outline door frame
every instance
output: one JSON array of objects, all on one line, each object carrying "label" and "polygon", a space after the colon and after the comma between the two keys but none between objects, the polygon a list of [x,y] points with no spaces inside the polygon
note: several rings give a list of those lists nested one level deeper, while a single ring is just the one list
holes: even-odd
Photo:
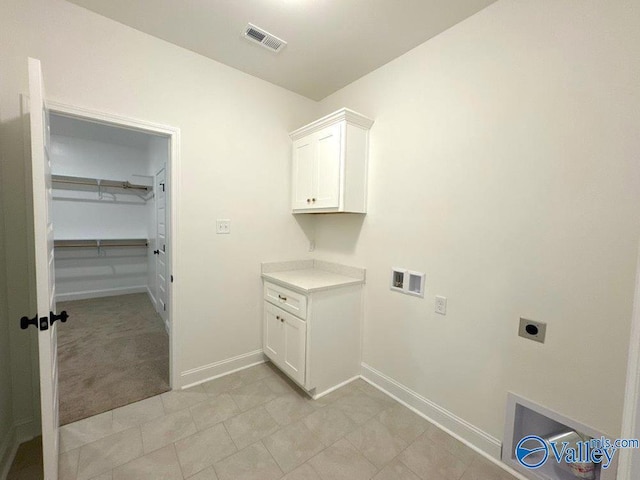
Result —
[{"label": "door frame", "polygon": [[[167,254],[170,278],[176,276],[179,255],[177,230],[178,232],[178,217],[179,191],[181,174],[180,165],[180,132],[179,128],[130,117],[89,109],[46,99],[50,113],[63,115],[97,123],[106,124],[127,129],[166,136],[169,140],[169,157],[165,166],[170,185],[169,194],[166,198],[167,203],[169,242]],[[179,297],[176,293],[176,286],[173,281],[169,281],[167,291],[169,307],[168,316],[169,328],[169,360],[170,364],[169,379],[171,389],[177,389],[181,387],[179,383],[181,368],[180,370],[179,327],[178,322],[175,322],[177,309],[176,304]]]},{"label": "door frame", "polygon": [[[621,433],[621,438],[638,438],[640,434],[640,428],[636,428],[640,423],[640,243],[639,246],[636,267],[636,278],[634,294],[633,311],[631,321],[630,342],[629,346],[627,372]],[[640,452],[632,449],[621,449],[620,454],[617,480],[634,480],[640,472]]]}]

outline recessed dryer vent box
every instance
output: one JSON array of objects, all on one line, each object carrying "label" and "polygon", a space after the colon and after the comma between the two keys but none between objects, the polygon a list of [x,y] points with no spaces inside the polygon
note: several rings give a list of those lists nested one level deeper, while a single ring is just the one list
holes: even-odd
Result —
[{"label": "recessed dryer vent box", "polygon": [[606,469],[602,468],[602,464],[593,464],[591,475],[580,476],[572,471],[571,465],[566,462],[564,456],[559,463],[555,458],[554,453],[550,451],[545,461],[544,449],[532,450],[524,457],[525,463],[529,465],[542,463],[535,468],[526,468],[516,457],[516,448],[522,441],[522,448],[529,448],[546,444],[547,451],[551,450],[549,442],[555,442],[558,449],[562,450],[561,438],[567,432],[578,435],[582,440],[607,438],[613,443],[613,437],[550,409],[510,392],[507,397],[506,416],[501,457],[504,463],[517,471],[525,477],[534,480],[578,480],[591,478],[595,480],[615,480],[617,476],[619,451],[615,453],[611,465]]}]

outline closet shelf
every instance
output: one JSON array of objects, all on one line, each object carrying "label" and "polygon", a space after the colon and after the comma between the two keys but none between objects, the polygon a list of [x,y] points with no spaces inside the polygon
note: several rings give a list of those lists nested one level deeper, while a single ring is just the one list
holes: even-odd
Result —
[{"label": "closet shelf", "polygon": [[95,191],[109,193],[115,193],[115,192],[128,194],[141,195],[147,194],[154,189],[150,186],[137,184],[133,184],[128,181],[123,181],[99,179],[82,177],[65,176],[61,175],[52,175],[52,180],[54,188],[61,189],[87,191]]},{"label": "closet shelf", "polygon": [[108,247],[116,247],[120,248],[129,247],[148,247],[148,239],[80,239],[78,240],[54,240],[54,248],[96,248],[98,249]]}]

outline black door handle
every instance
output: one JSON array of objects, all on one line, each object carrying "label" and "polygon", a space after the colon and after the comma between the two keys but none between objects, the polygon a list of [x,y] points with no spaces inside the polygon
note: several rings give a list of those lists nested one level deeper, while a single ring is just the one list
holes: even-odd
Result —
[{"label": "black door handle", "polygon": [[50,325],[52,325],[57,321],[66,322],[69,317],[66,311],[62,311],[61,314],[57,315],[50,311],[49,317],[45,316],[38,318],[37,314],[31,319],[25,316],[21,318],[20,323],[21,329],[26,329],[32,325],[42,331],[48,330]]},{"label": "black door handle", "polygon": [[159,250],[155,250],[154,249],[153,254],[158,255],[159,255],[160,251]]},{"label": "black door handle", "polygon": [[38,316],[37,314],[31,319],[30,320],[27,316],[23,316],[20,321],[20,325],[23,330],[28,328],[31,325],[38,327]]},{"label": "black door handle", "polygon": [[69,317],[69,316],[66,311],[62,311],[59,315],[57,315],[52,312],[50,312],[50,325],[53,325],[56,321],[60,320],[63,323],[65,323]]}]

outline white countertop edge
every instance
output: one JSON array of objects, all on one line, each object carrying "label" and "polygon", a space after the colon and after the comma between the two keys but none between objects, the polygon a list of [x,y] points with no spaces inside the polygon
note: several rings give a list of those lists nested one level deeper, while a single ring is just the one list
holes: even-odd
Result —
[{"label": "white countertop edge", "polygon": [[[364,279],[360,279],[351,277],[351,280],[347,280],[343,282],[333,284],[319,287],[305,288],[290,282],[273,277],[270,273],[262,273],[260,277],[271,282],[298,292],[301,293],[306,294],[323,291],[339,288],[353,286],[361,285],[365,283]],[[272,273],[278,273],[277,271]]]}]

